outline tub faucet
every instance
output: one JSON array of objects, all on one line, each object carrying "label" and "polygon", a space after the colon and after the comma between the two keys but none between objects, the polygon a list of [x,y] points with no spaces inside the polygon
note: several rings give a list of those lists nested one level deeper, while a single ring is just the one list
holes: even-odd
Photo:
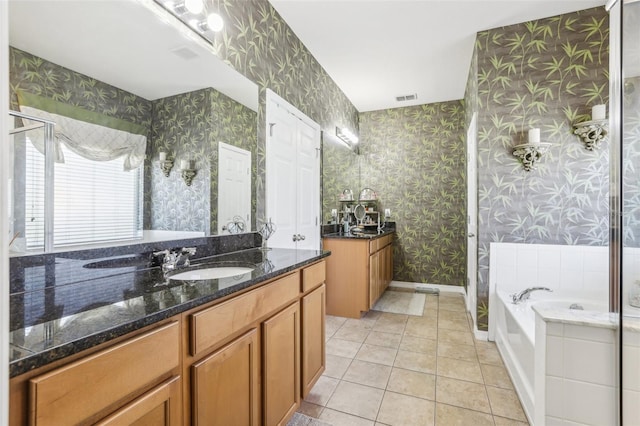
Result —
[{"label": "tub faucet", "polygon": [[545,287],[530,287],[517,293],[511,294],[512,302],[513,304],[517,304],[521,302],[529,299],[530,295],[531,292],[536,291],[547,291],[552,292],[553,290],[549,288]]}]

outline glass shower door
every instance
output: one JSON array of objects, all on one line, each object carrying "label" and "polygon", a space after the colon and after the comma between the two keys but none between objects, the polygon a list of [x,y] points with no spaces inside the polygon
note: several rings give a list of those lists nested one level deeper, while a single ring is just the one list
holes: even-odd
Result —
[{"label": "glass shower door", "polygon": [[628,426],[640,424],[640,0],[623,0],[621,6],[622,41],[621,106],[621,146],[622,160],[621,164],[622,188],[622,258],[620,298],[621,330],[620,348],[622,361],[621,366],[621,423]]}]

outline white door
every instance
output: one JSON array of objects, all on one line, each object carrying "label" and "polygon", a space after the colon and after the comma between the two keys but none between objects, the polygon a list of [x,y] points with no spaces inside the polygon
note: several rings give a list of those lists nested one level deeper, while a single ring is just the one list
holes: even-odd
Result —
[{"label": "white door", "polygon": [[467,287],[467,308],[471,313],[474,323],[477,324],[477,235],[477,128],[477,113],[474,113],[468,129],[467,138],[467,219]]},{"label": "white door", "polygon": [[312,249],[320,249],[320,226],[319,222],[320,208],[320,130],[319,126],[302,113],[269,90],[267,96],[267,118],[266,171],[265,191],[266,195],[266,219],[272,220],[276,226],[276,231],[268,242],[268,247]]},{"label": "white door", "polygon": [[218,235],[227,234],[229,233],[225,226],[229,223],[237,216],[241,217],[246,225],[245,230],[248,232],[251,228],[251,152],[237,147],[219,142],[218,165]]}]

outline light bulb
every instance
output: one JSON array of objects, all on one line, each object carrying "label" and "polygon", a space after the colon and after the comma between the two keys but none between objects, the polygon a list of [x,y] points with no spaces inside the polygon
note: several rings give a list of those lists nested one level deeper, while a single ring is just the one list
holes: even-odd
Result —
[{"label": "light bulb", "polygon": [[185,0],[185,6],[188,11],[194,14],[198,14],[201,13],[204,7],[202,0]]},{"label": "light bulb", "polygon": [[224,22],[222,18],[219,14],[215,13],[212,13],[208,15],[207,20],[207,25],[211,31],[217,32],[221,31],[224,25]]}]

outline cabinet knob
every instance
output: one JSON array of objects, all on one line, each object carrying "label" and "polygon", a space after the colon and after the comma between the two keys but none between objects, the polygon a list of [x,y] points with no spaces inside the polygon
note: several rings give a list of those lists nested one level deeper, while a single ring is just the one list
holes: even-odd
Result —
[{"label": "cabinet knob", "polygon": [[474,233],[470,233],[469,232],[468,237],[471,238],[475,237],[475,234]]},{"label": "cabinet knob", "polygon": [[299,240],[305,240],[306,237],[303,235],[298,234],[299,236]]}]

